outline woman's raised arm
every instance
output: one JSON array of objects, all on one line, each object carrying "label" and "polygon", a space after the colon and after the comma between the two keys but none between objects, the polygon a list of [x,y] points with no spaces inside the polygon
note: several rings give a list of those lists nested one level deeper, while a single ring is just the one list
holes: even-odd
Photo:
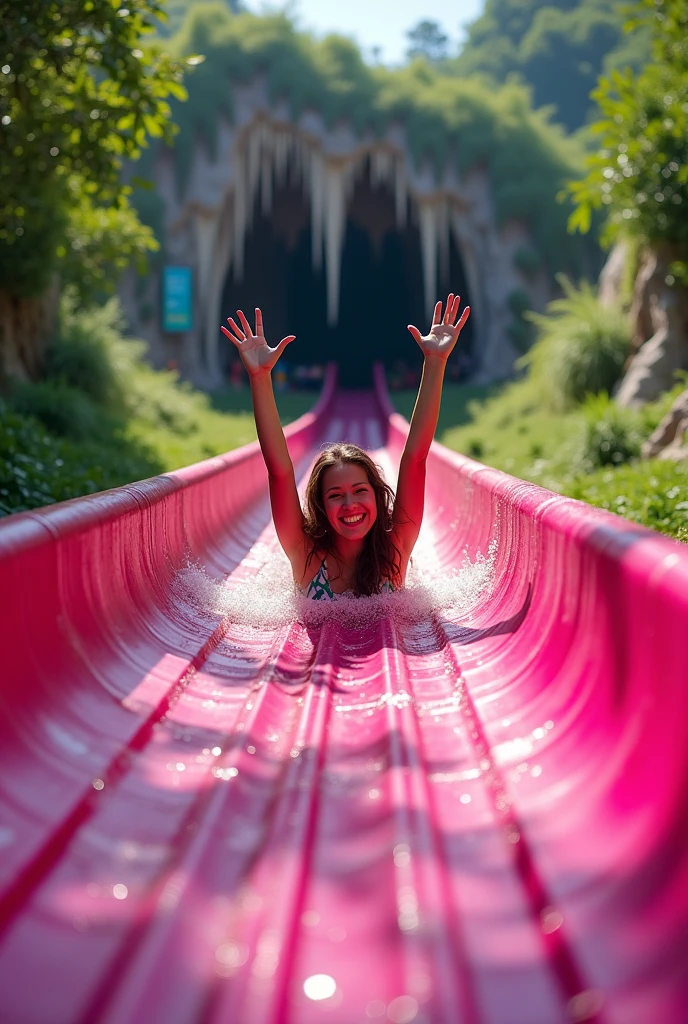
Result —
[{"label": "woman's raised arm", "polygon": [[402,554],[408,559],[417,539],[424,511],[424,496],[427,456],[437,427],[446,362],[470,313],[470,307],[466,307],[459,318],[460,297],[449,294],[443,316],[441,300],[436,303],[430,332],[424,337],[415,326],[409,325],[408,329],[425,355],[419,391],[411,419],[409,432],[401,458],[395,506],[395,535]]},{"label": "woman's raised arm", "polygon": [[261,310],[257,308],[255,334],[242,310],[237,313],[241,326],[232,318],[228,318],[229,330],[222,325],[221,330],[234,344],[249,375],[255,419],[260,446],[268,472],[272,513],[278,537],[295,571],[301,574],[305,540],[303,529],[303,515],[296,485],[293,466],[278,414],[272,384],[271,371],[286,347],[296,336],[287,336],[274,348],[270,348],[265,340]]}]

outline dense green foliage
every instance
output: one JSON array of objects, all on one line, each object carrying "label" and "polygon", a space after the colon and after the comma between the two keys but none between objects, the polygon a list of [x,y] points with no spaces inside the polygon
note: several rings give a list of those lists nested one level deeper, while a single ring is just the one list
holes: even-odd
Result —
[{"label": "dense green foliage", "polygon": [[409,44],[406,55],[410,60],[419,57],[423,57],[432,62],[441,60],[447,56],[448,37],[442,30],[440,25],[435,21],[424,19],[417,23],[407,34],[407,39]]},{"label": "dense green foliage", "polygon": [[581,403],[589,394],[610,393],[622,374],[630,348],[630,330],[621,310],[602,306],[592,288],[584,282],[578,289],[563,277],[559,279],[565,296],[550,303],[546,315],[526,314],[537,329],[537,339],[520,364],[527,367],[532,377],[542,385],[542,394],[553,410],[560,410]]},{"label": "dense green foliage", "polygon": [[[647,438],[671,405],[676,395],[686,386],[684,380],[658,401],[638,410],[621,410],[605,396],[558,413],[549,407],[542,385],[529,375],[505,385],[479,388],[471,385],[445,385],[437,437],[449,447],[513,475],[604,508],[688,542],[688,463],[656,460],[640,461],[635,458],[640,442]],[[409,417],[416,393],[396,392],[393,397],[398,410]]]},{"label": "dense green foliage", "polygon": [[184,190],[197,140],[202,140],[213,157],[216,152],[218,122],[221,116],[233,118],[232,83],[249,81],[257,72],[265,73],[272,97],[288,99],[294,118],[310,107],[319,111],[329,125],[347,118],[358,133],[382,134],[392,122],[404,123],[415,162],[429,161],[438,172],[452,159],[462,170],[481,164],[489,168],[499,220],[516,217],[530,224],[541,258],[553,270],[568,268],[575,277],[585,264],[587,251],[566,239],[567,208],[555,201],[560,184],[584,161],[582,147],[549,123],[547,114],[533,111],[527,89],[514,83],[499,89],[447,75],[421,58],[397,70],[366,64],[354,42],[334,35],[319,41],[297,30],[284,14],[259,17],[247,14],[233,16],[222,3],[194,6],[180,33],[169,42],[174,53],[202,53],[207,58],[189,81],[189,101],[173,109],[181,130],[175,145],[180,193]]},{"label": "dense green foliage", "polygon": [[582,407],[585,419],[585,432],[581,450],[581,464],[589,470],[628,462],[640,455],[642,442],[648,434],[643,429],[643,421],[634,410],[619,406],[604,391],[597,394],[589,394]]},{"label": "dense green foliage", "polygon": [[156,246],[152,233],[138,222],[119,174],[123,159],[135,159],[149,136],[172,136],[168,95],[183,99],[182,63],[154,49],[141,49],[143,34],[153,29],[153,22],[161,7],[159,0],[129,0],[126,8],[107,0],[27,0],[4,6],[0,26],[0,138],[4,155],[0,163],[0,287],[16,296],[42,295],[58,265],[64,280],[71,277],[84,292],[109,285],[116,271],[131,257],[142,256]]},{"label": "dense green foliage", "polygon": [[[165,17],[156,20],[156,34],[164,38],[174,34],[179,31],[189,10],[199,2],[207,2],[207,0],[166,0],[164,9]],[[223,0],[228,8],[238,14],[241,7],[239,0]]]},{"label": "dense green foliage", "polygon": [[51,432],[38,419],[18,413],[6,400],[0,399],[0,515],[37,507],[121,485],[159,472],[162,468],[153,455],[140,446],[114,438],[110,445],[94,441],[71,441]]},{"label": "dense green foliage", "polygon": [[[144,361],[145,343],[125,337],[121,312],[115,298],[102,307],[78,308],[73,291],[67,293],[62,302],[60,330],[48,352],[46,378],[39,382],[11,382],[0,399],[0,515],[39,506],[120,485],[184,466],[254,440],[256,436],[248,389],[210,397],[179,381],[177,373],[155,370]],[[278,405],[284,423],[306,412],[313,401],[313,394],[278,395]]]},{"label": "dense green foliage", "polygon": [[566,485],[564,492],[570,496],[616,513],[629,520],[649,527],[683,542],[688,542],[688,462],[661,461],[656,459],[622,466],[614,470],[608,469],[577,478]]},{"label": "dense green foliage", "polygon": [[588,231],[592,210],[606,207],[608,214],[608,238],[620,230],[651,244],[669,246],[676,256],[676,275],[688,278],[688,8],[685,0],[636,0],[637,21],[650,24],[652,32],[652,60],[638,75],[631,72],[616,73],[602,80],[594,94],[602,116],[593,128],[600,137],[601,148],[589,157],[587,178],[570,186],[577,208],[571,220],[571,227]]},{"label": "dense green foliage", "polygon": [[590,94],[600,74],[628,66],[639,67],[646,58],[648,51],[647,31],[628,36],[623,33],[624,17],[616,0],[514,0],[487,0],[483,14],[470,26],[466,43],[458,59],[446,68],[464,76],[480,73],[499,83],[505,82],[509,75],[516,74],[532,86],[535,106],[555,105],[557,119],[570,130],[578,128],[588,120],[592,109]]}]

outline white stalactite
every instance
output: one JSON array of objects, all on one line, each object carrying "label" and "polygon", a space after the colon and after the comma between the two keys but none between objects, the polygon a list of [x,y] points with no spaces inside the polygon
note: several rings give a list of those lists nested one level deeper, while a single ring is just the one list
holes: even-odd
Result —
[{"label": "white stalactite", "polygon": [[195,283],[196,306],[200,313],[201,327],[205,340],[205,361],[207,366],[212,369],[213,349],[210,333],[210,318],[214,311],[209,308],[212,304],[214,255],[217,250],[217,237],[221,223],[214,214],[198,211],[193,218],[194,232],[197,252],[196,269],[197,279]]},{"label": "white stalactite", "polygon": [[371,156],[371,180],[373,187],[389,183],[392,177],[393,171],[393,160],[392,155],[387,149],[377,149],[372,151]]},{"label": "white stalactite", "polygon": [[346,222],[346,168],[331,165],[326,168],[324,182],[325,186],[324,221],[327,292],[327,305],[328,325],[333,326],[338,322],[341,273],[341,264]]},{"label": "white stalactite", "polygon": [[398,156],[395,162],[394,173],[394,179],[395,211],[397,228],[402,231],[406,228],[407,220],[408,192],[408,185],[406,173],[404,165],[403,157]]},{"label": "white stalactite", "polygon": [[261,157],[261,210],[264,216],[269,215],[272,209],[273,195],[273,185],[272,164],[268,153],[264,150]]},{"label": "white stalactite", "polygon": [[437,265],[438,245],[438,221],[435,204],[425,201],[419,204],[419,219],[425,305],[426,309],[426,316],[431,317],[437,297],[438,281]]},{"label": "white stalactite", "polygon": [[311,154],[310,168],[311,210],[312,254],[312,263],[315,271],[319,272],[322,267],[324,236],[325,177],[324,162],[320,153],[314,149]]},{"label": "white stalactite", "polygon": [[[268,215],[273,207],[275,188],[290,182],[300,185],[310,206],[313,269],[318,273],[326,265],[328,323],[338,323],[341,269],[346,227],[347,207],[355,182],[369,162],[372,187],[388,186],[394,194],[396,227],[401,231],[407,226],[409,202],[409,183],[405,155],[386,144],[358,150],[345,162],[329,160],[316,139],[261,118],[255,122],[238,144],[234,160],[234,198],[231,222],[226,228],[231,238],[230,253],[223,265],[232,265],[235,278],[241,280],[244,270],[245,244],[258,199],[263,214]],[[430,315],[437,297],[440,278],[444,283],[449,273],[450,240],[456,211],[446,196],[435,195],[418,200],[425,306]]]},{"label": "white stalactite", "polygon": [[441,202],[436,209],[439,251],[439,280],[440,286],[445,283],[448,283],[449,287],[453,289],[455,283],[449,281],[450,263],[450,224],[449,205],[445,197]]},{"label": "white stalactite", "polygon": [[260,183],[261,169],[261,155],[264,132],[264,128],[261,124],[256,132],[251,132],[247,140],[245,160],[245,176],[248,186],[246,198],[249,206],[249,218],[251,214]]},{"label": "white stalactite", "polygon": [[290,136],[283,132],[277,132],[273,141],[273,145],[275,172],[275,178],[278,185],[284,184],[286,180],[286,174],[290,145],[289,147]]},{"label": "white stalactite", "polygon": [[244,247],[245,237],[248,220],[248,194],[245,161],[238,158],[235,163],[235,174],[234,203],[232,225],[233,257],[234,275],[237,280],[242,280],[244,268]]},{"label": "white stalactite", "polygon": [[451,211],[450,222],[450,229],[455,241],[457,248],[461,254],[463,267],[467,282],[473,316],[476,321],[482,318],[484,323],[485,312],[482,294],[481,278],[479,273],[477,256],[474,246],[466,235],[465,225],[462,221],[464,215],[457,207]]},{"label": "white stalactite", "polygon": [[219,220],[215,240],[215,253],[210,272],[210,281],[205,309],[206,320],[205,327],[205,363],[210,375],[215,379],[219,378],[221,372],[219,358],[220,325],[223,314],[221,307],[222,294],[226,275],[231,261],[232,249],[232,228],[231,205],[226,199]]},{"label": "white stalactite", "polygon": [[217,216],[201,211],[197,211],[193,219],[195,239],[197,251],[197,261],[196,261],[198,280],[196,284],[197,293],[201,302],[205,298],[214,249],[215,237],[217,226]]}]

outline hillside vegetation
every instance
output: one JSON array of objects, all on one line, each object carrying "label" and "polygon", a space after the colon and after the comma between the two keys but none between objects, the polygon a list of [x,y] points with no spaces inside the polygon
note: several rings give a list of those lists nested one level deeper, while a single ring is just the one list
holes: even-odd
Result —
[{"label": "hillside vegetation", "polygon": [[[625,280],[620,280],[616,306],[607,295],[604,306],[588,284],[577,288],[562,279],[564,297],[553,302],[544,316],[527,315],[536,333],[536,342],[521,361],[521,378],[489,393],[467,394],[463,389],[447,395],[441,437],[448,445],[513,474],[608,509],[688,542],[688,435],[674,451],[675,459],[641,459],[643,444],[688,383],[688,319],[677,316],[663,325],[648,314],[643,326],[640,298],[653,310],[688,310],[688,135],[688,8],[683,0],[637,0],[628,12],[649,41],[649,59],[638,72],[614,72],[600,80],[594,94],[597,118],[592,128],[601,145],[587,160],[587,176],[569,187],[577,207],[570,226],[587,232],[592,226],[592,211],[604,211],[606,240],[624,239],[626,248]],[[620,403],[634,363],[632,343],[642,345],[654,332],[668,346],[663,365],[654,364],[654,401]],[[646,293],[642,266],[660,253],[667,266],[662,280]],[[507,0],[488,0],[488,11],[507,6]],[[630,319],[631,296],[637,313]],[[619,393],[619,403],[609,396]]]},{"label": "hillside vegetation", "polygon": [[647,60],[650,50],[648,29],[631,33],[623,32],[627,14],[618,0],[513,0],[486,0],[484,12],[469,28],[466,42],[459,57],[445,66],[460,76],[485,75],[497,83],[504,83],[510,75],[517,75],[532,87],[534,106],[555,106],[555,119],[572,132],[594,117],[595,107],[590,95],[600,75],[630,67],[637,69]]},{"label": "hillside vegetation", "polygon": [[[116,298],[101,307],[77,308],[72,292],[63,298],[59,333],[48,350],[46,374],[41,382],[13,381],[0,396],[0,516],[103,490],[179,468],[256,440],[256,432],[248,391],[225,391],[210,397],[181,382],[174,371],[155,371],[144,359],[146,343],[125,337],[123,320]],[[277,395],[282,422],[287,424],[305,412],[315,401],[312,393]]]},{"label": "hillside vegetation", "polygon": [[567,235],[566,224],[570,209],[555,199],[565,181],[581,172],[585,155],[581,144],[550,123],[548,113],[533,111],[528,89],[513,82],[500,88],[446,74],[421,58],[397,69],[368,65],[354,42],[334,34],[320,40],[297,30],[287,15],[233,15],[223,2],[193,6],[180,32],[168,41],[173,54],[201,53],[206,59],[187,78],[188,102],[173,104],[173,115],[180,128],[174,146],[179,194],[183,196],[196,145],[201,141],[214,156],[220,117],[234,118],[232,85],[264,73],[273,99],[287,99],[295,118],[308,108],[319,111],[329,126],[345,118],[359,134],[382,135],[392,123],[403,123],[416,165],[428,161],[439,175],[449,161],[464,170],[480,164],[489,168],[498,220],[514,217],[529,223],[541,261],[553,271],[564,270],[575,276],[584,270],[595,247],[593,242]]},{"label": "hillside vegetation", "polygon": [[[607,510],[682,541],[688,541],[688,463],[656,460],[638,461],[640,445],[647,438],[683,384],[639,413],[621,411],[604,395],[563,412],[550,407],[530,377],[493,388],[477,388],[470,385],[445,385],[437,439],[452,449],[512,475]],[[410,417],[416,393],[400,392],[392,397],[401,414]]]},{"label": "hillside vegetation", "polygon": [[[688,373],[676,374],[676,384],[657,400],[637,409],[622,408],[610,397],[622,377],[631,342],[627,319],[620,308],[601,306],[594,289],[584,283],[579,289],[562,279],[564,297],[551,302],[545,315],[532,315],[537,340],[520,362],[517,380],[485,388],[468,385],[445,386],[436,438],[451,448],[512,475],[603,508],[683,541],[688,541],[688,461],[640,460],[642,446],[688,382]],[[401,392],[394,397],[398,410],[408,418],[416,395]]]}]

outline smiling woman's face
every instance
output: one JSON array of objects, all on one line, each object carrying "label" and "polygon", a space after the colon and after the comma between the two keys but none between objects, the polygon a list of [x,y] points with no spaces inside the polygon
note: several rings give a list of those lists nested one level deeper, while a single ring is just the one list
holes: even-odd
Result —
[{"label": "smiling woman's face", "polygon": [[374,489],[371,485],[364,467],[355,462],[339,462],[325,469],[322,475],[322,500],[329,522],[338,535],[354,540],[360,540],[367,534],[377,518],[377,507]]}]

